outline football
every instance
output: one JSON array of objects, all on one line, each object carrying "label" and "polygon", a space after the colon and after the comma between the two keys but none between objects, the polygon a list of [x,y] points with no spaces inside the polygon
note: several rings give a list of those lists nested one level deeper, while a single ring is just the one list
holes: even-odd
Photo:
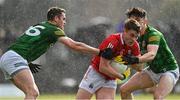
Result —
[{"label": "football", "polygon": [[110,64],[113,68],[114,69],[118,72],[120,73],[124,73],[128,68],[128,66],[117,62],[113,60],[110,62]]}]

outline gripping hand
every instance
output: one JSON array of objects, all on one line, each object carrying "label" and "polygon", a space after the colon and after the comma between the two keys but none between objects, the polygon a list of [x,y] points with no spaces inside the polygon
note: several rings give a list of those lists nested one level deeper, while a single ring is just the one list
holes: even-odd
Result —
[{"label": "gripping hand", "polygon": [[41,68],[40,66],[42,65],[30,63],[28,65],[32,73],[38,73]]},{"label": "gripping hand", "polygon": [[139,63],[139,58],[135,56],[129,54],[124,56],[123,57],[124,62],[125,61],[127,65],[135,64]]},{"label": "gripping hand", "polygon": [[107,48],[105,49],[100,51],[99,56],[100,56],[106,59],[111,60],[113,57],[113,53],[112,48]]},{"label": "gripping hand", "polygon": [[125,77],[121,80],[123,80],[130,76],[131,72],[131,69],[129,67],[122,75]]}]

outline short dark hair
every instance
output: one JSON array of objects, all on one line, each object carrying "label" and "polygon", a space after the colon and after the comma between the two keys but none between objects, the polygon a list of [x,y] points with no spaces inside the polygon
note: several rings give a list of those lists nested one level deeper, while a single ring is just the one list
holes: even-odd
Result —
[{"label": "short dark hair", "polygon": [[140,32],[140,28],[141,28],[140,24],[134,19],[127,19],[125,22],[125,29],[130,30],[135,30],[138,34]]},{"label": "short dark hair", "polygon": [[133,7],[135,8],[128,9],[126,12],[127,17],[129,18],[133,16],[142,18],[146,18],[147,17],[147,13],[144,9],[137,7]]},{"label": "short dark hair", "polygon": [[57,7],[53,7],[49,8],[49,9],[47,13],[47,20],[53,20],[55,16],[60,15],[61,15],[61,14],[66,12],[65,9]]}]

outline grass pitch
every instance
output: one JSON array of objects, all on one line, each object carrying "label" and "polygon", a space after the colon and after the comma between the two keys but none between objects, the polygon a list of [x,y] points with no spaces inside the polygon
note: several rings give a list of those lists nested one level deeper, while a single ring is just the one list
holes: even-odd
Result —
[{"label": "grass pitch", "polygon": [[[46,94],[41,94],[43,95],[39,96],[38,100],[75,100],[75,94],[52,94],[54,95]],[[139,95],[135,95],[134,98],[136,100],[153,100],[153,96],[149,94],[141,94]],[[172,94],[167,97],[166,96],[166,100],[180,100],[180,95],[178,94]],[[23,97],[0,97],[0,100],[23,100]],[[118,93],[115,98],[115,100],[120,100],[120,97]],[[94,97],[90,100],[95,100],[95,97]]]}]

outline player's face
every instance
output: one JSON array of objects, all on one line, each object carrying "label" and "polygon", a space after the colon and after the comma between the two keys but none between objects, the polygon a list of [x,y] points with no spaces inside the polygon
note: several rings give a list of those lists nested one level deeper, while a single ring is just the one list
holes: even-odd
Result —
[{"label": "player's face", "polygon": [[56,22],[57,26],[63,30],[64,30],[64,27],[66,23],[66,17],[65,13],[62,13],[62,14],[58,16],[58,18]]},{"label": "player's face", "polygon": [[124,40],[125,44],[130,45],[128,46],[132,46],[136,40],[137,40],[139,36],[137,32],[133,30],[125,30],[124,36]]}]

